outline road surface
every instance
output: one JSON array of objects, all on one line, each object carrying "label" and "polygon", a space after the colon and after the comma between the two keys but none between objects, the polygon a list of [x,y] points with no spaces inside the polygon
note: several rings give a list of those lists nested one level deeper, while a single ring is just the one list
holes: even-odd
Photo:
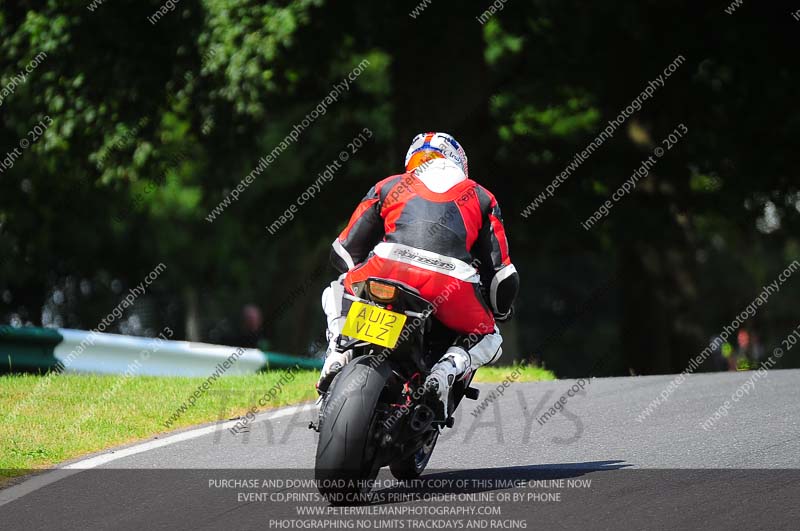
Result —
[{"label": "road surface", "polygon": [[[565,396],[570,389],[579,389],[575,380],[513,384],[478,413],[478,407],[495,386],[483,383],[481,400],[464,402],[454,428],[442,436],[429,465],[426,484],[399,487],[387,474],[363,513],[342,513],[306,496],[314,490],[299,481],[312,476],[316,434],[306,428],[312,413],[312,405],[261,415],[248,433],[235,435],[222,425],[161,440],[72,463],[77,469],[44,473],[0,493],[0,520],[13,528],[118,529],[150,527],[189,529],[344,528],[356,525],[375,527],[432,529],[477,527],[480,518],[488,528],[624,528],[675,529],[705,527],[796,529],[800,511],[800,370],[775,370],[760,376],[752,372],[691,375],[670,392],[665,391],[675,376],[593,379],[575,396]],[[298,478],[297,488],[275,481],[261,489],[232,480],[260,480]],[[554,416],[543,416],[564,395],[563,406]],[[317,516],[303,515],[301,507],[319,507]],[[726,411],[712,423],[714,411]],[[659,395],[667,399],[652,406]],[[462,506],[463,515],[451,512]]]}]

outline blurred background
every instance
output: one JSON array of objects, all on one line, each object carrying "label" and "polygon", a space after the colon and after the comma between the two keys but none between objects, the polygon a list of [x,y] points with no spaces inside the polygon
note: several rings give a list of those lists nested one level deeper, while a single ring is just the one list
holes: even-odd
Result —
[{"label": "blurred background", "polygon": [[[330,245],[365,192],[379,179],[401,172],[404,154],[414,134],[435,129],[455,135],[469,154],[471,177],[494,192],[500,203],[522,284],[515,321],[505,327],[505,361],[534,361],[562,377],[679,372],[800,254],[800,195],[797,98],[800,24],[789,4],[745,2],[730,13],[725,2],[584,2],[551,0],[460,2],[441,0],[370,2],[307,0],[267,3],[245,0],[205,1],[0,1],[0,324],[91,329],[160,263],[168,267],[107,332],[153,337],[168,325],[179,339],[237,345],[251,341],[278,351],[316,357],[324,324],[319,293],[336,275],[327,264]],[[799,325],[800,277],[788,279],[700,371],[750,367]],[[685,59],[640,107],[533,212],[522,213],[598,134],[680,55]],[[626,197],[588,231],[581,225],[681,123],[688,130]],[[371,134],[319,193],[273,233],[267,230],[365,128]],[[240,194],[215,217],[208,216],[354,70],[359,73]],[[800,366],[796,349],[780,360],[783,367]]]}]

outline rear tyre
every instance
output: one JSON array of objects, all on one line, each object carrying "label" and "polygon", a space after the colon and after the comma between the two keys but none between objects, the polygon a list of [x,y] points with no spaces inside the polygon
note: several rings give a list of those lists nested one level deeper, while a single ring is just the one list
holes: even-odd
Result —
[{"label": "rear tyre", "polygon": [[431,431],[430,437],[422,447],[412,454],[391,464],[390,469],[393,476],[399,480],[410,480],[417,479],[425,469],[429,461],[439,436],[439,430]]},{"label": "rear tyre", "polygon": [[315,475],[318,490],[332,504],[339,505],[357,502],[360,495],[368,492],[378,472],[375,461],[377,443],[374,428],[375,411],[378,400],[391,373],[386,363],[371,367],[374,358],[366,356],[354,360],[343,368],[333,381],[323,405],[315,463]]}]

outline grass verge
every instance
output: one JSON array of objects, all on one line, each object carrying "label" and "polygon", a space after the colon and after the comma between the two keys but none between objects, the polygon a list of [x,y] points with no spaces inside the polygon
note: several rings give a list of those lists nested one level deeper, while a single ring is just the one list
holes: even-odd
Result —
[{"label": "grass verge", "polygon": [[480,368],[477,372],[473,382],[480,383],[500,383],[507,379],[511,379],[511,373],[516,370],[520,373],[519,377],[512,380],[515,382],[528,382],[552,380],[556,379],[555,374],[551,371],[532,365],[517,364],[512,366],[491,366]]},{"label": "grass verge", "polygon": [[[198,424],[236,417],[245,413],[282,378],[288,380],[287,372],[278,370],[243,376],[227,376],[219,380],[168,427],[164,424],[207,379],[201,378],[130,377],[109,375],[74,375],[60,374],[49,377],[33,375],[9,375],[0,377],[0,479],[26,474],[32,469],[47,468],[56,463],[114,446],[130,443],[170,431]],[[315,370],[293,371],[294,379],[282,386],[282,391],[261,410],[292,404],[316,398],[314,387],[318,374]]]},{"label": "grass verge", "polygon": [[[245,413],[281,380],[288,380],[288,372],[277,370],[252,375],[224,377],[219,380],[167,427],[166,423],[206,379],[202,378],[131,377],[107,375],[72,375],[60,374],[47,377],[32,375],[0,375],[0,486],[9,478],[96,451],[145,439],[165,432],[222,419],[234,418]],[[293,371],[294,379],[282,386],[282,391],[263,410],[315,399],[314,383],[319,375],[316,371]],[[501,382],[509,376],[513,367],[484,367],[478,371],[475,381],[484,383]],[[522,375],[515,381],[534,381],[555,379],[552,372],[533,366],[519,366]]]}]

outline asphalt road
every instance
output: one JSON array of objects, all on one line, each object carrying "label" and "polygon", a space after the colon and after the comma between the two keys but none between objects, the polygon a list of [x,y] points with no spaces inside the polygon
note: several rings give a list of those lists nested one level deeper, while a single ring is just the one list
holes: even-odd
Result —
[{"label": "asphalt road", "polygon": [[[426,475],[439,483],[406,487],[385,485],[375,491],[384,495],[371,501],[370,507],[476,506],[497,504],[503,515],[489,516],[487,527],[588,528],[686,529],[722,526],[753,529],[797,529],[800,511],[800,370],[769,371],[762,377],[752,372],[691,375],[644,419],[639,415],[674,380],[672,376],[594,379],[579,393],[568,398],[560,412],[544,421],[542,417],[577,381],[514,383],[478,415],[472,415],[494,386],[481,384],[482,396],[478,402],[464,401],[455,427],[441,437]],[[239,496],[242,488],[220,484],[221,478],[311,478],[317,434],[305,428],[312,414],[312,405],[277,418],[262,415],[245,434],[234,435],[222,428],[195,438],[110,461],[93,470],[70,475],[11,501],[0,506],[0,522],[12,523],[12,528],[140,528],[145,525],[175,529],[278,528],[300,517],[290,528],[349,528],[344,524],[316,522],[298,514],[298,505],[326,507],[322,502],[287,500],[279,503]],[[455,499],[460,495],[519,493],[522,498],[537,494],[517,503],[475,498]],[[436,518],[407,512],[406,517],[420,520],[424,528],[439,528]],[[727,414],[705,430],[702,425],[728,400]],[[439,522],[458,528],[478,527],[451,515]],[[332,513],[323,516],[353,522],[367,517]],[[559,480],[592,480],[591,484],[564,486]],[[541,490],[531,491],[531,481],[556,481],[551,486],[533,484]],[[422,493],[438,492],[438,499],[421,500]],[[520,482],[514,487],[496,483],[511,479]],[[277,487],[262,492],[290,492]],[[415,528],[408,521],[401,528]]]}]

